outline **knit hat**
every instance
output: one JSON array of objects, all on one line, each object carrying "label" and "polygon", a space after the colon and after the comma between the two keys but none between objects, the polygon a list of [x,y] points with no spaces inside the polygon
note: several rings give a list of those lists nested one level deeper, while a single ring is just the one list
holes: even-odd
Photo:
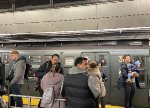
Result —
[{"label": "knit hat", "polygon": [[14,50],[9,53],[11,54],[18,54],[19,56],[19,52],[16,50]]},{"label": "knit hat", "polygon": [[91,61],[89,64],[90,68],[95,68],[97,65],[98,64],[94,61]]},{"label": "knit hat", "polygon": [[135,64],[136,65],[141,64],[140,61],[135,61],[134,65]]}]

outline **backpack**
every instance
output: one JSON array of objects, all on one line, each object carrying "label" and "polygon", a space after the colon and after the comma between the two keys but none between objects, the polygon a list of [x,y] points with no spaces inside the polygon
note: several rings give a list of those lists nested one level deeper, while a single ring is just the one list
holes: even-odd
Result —
[{"label": "backpack", "polygon": [[28,63],[26,63],[26,67],[24,77],[24,79],[28,80],[30,70],[32,66]]},{"label": "backpack", "polygon": [[[59,73],[55,73],[50,71],[50,72],[45,75],[44,76],[41,81],[41,87],[43,90],[44,91],[43,94],[41,102],[41,107],[46,107],[50,108],[54,106],[55,106],[56,102],[56,97],[58,98],[56,94],[55,93],[55,89],[56,91],[59,90],[61,87],[60,93],[61,93],[63,81],[63,75]],[[59,85],[60,87],[59,83],[62,83],[60,88]]]},{"label": "backpack", "polygon": [[28,80],[29,73],[32,66],[28,63],[25,56],[22,56],[18,59],[20,60],[24,60],[26,64],[26,67],[24,75],[24,79]]},{"label": "backpack", "polygon": [[118,72],[119,76],[117,82],[117,88],[119,89],[123,87],[124,86],[124,82],[123,77],[121,72],[121,68],[120,67]]},{"label": "backpack", "polygon": [[54,85],[52,85],[46,89],[43,94],[41,103],[45,106],[52,107],[53,103],[54,103],[55,97]]}]

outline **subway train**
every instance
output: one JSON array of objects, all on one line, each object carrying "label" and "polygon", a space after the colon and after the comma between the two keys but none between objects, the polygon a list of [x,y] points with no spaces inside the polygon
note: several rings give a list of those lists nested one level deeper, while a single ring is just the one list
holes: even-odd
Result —
[{"label": "subway train", "polygon": [[10,61],[9,56],[10,51],[15,49],[19,51],[21,55],[22,55],[26,56],[27,60],[32,66],[29,76],[29,80],[25,81],[23,88],[22,94],[25,95],[35,96],[39,96],[39,92],[35,90],[37,78],[36,79],[35,73],[37,69],[42,64],[47,60],[51,59],[51,55],[55,54],[55,53],[60,55],[60,61],[63,68],[65,75],[67,73],[69,68],[70,68],[74,65],[74,61],[77,57],[82,56],[88,58],[88,60],[94,60],[99,62],[103,64],[102,69],[107,73],[107,77],[108,79],[105,83],[107,94],[105,99],[107,104],[118,105],[123,105],[124,99],[124,94],[123,89],[119,89],[116,87],[116,83],[119,76],[119,70],[120,64],[122,61],[122,56],[125,54],[129,54],[133,57],[132,58],[133,61],[138,60],[142,63],[141,66],[141,73],[139,79],[141,89],[137,89],[136,92],[134,100],[134,106],[136,106],[136,108],[146,108],[150,106],[149,102],[150,102],[149,98],[150,98],[149,92],[150,84],[150,71],[149,66],[150,62],[149,45],[149,40],[145,39],[141,39],[136,40],[121,40],[99,41],[67,42],[57,42],[45,43],[33,43],[17,44],[19,45],[13,44],[7,44],[2,47],[0,47],[0,54],[2,58],[3,63],[5,63],[5,77],[7,77],[13,63]]}]

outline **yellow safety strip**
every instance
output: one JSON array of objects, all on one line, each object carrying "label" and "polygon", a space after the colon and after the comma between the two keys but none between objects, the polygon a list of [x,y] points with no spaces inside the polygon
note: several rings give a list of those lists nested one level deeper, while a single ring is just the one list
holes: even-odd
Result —
[{"label": "yellow safety strip", "polygon": [[[39,102],[40,99],[33,99],[35,98],[31,99],[31,106],[37,106]],[[106,108],[125,108],[120,106],[115,106],[107,105]],[[28,104],[28,98],[23,98],[23,104],[26,105]],[[6,103],[7,101],[8,103],[8,96],[2,96],[2,97]],[[100,106],[100,108],[101,108],[101,107]]]}]

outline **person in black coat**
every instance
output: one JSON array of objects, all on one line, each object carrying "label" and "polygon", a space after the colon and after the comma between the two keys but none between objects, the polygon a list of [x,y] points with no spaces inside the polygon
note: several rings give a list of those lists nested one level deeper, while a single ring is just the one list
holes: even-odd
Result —
[{"label": "person in black coat", "polygon": [[[124,83],[124,85],[123,83],[125,93],[124,106],[126,108],[134,108],[133,105],[132,101],[133,103],[133,100],[136,88],[136,79],[138,76],[133,73],[135,72],[132,72],[130,75],[129,73],[128,65],[129,67],[131,64],[131,59],[130,55],[124,55],[123,57],[124,61],[121,65],[121,69],[122,79]],[[131,78],[131,82],[128,82],[128,80],[129,74]]]},{"label": "person in black coat", "polygon": [[1,58],[0,56],[0,84],[3,84],[5,81],[5,65],[6,64],[2,63]]},{"label": "person in black coat", "polygon": [[[65,74],[63,72],[63,68],[61,67],[61,63],[59,63],[59,58],[60,58],[58,54],[53,54],[51,59],[48,61],[47,61],[38,68],[35,74],[36,74],[37,79],[38,77],[37,87],[36,85],[35,90],[39,90],[40,96],[44,95],[43,94],[43,91],[40,86],[41,80],[45,74],[49,72],[54,64],[55,66],[56,64],[56,72],[60,73],[61,74]],[[40,108],[40,101],[38,107]]]}]

